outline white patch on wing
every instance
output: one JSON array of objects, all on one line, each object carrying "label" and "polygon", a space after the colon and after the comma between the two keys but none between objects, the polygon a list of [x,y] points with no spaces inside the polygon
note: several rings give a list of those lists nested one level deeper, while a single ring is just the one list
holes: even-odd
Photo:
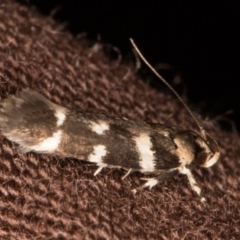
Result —
[{"label": "white patch on wing", "polygon": [[93,147],[94,151],[93,149],[93,153],[90,154],[88,158],[88,159],[90,162],[94,162],[97,163],[102,162],[102,158],[107,154],[106,147],[103,145],[97,145]]},{"label": "white patch on wing", "polygon": [[135,140],[138,153],[139,153],[140,161],[139,163],[143,171],[151,171],[155,170],[154,156],[154,152],[150,149],[152,149],[152,144],[149,135],[145,133],[143,133],[133,139]]},{"label": "white patch on wing", "polygon": [[56,111],[55,109],[55,114],[54,114],[57,119],[57,125],[58,127],[62,125],[64,122],[66,118],[66,116],[65,112],[59,109],[57,109]]},{"label": "white patch on wing", "polygon": [[97,123],[91,122],[91,127],[92,131],[93,131],[100,135],[104,133],[105,131],[109,130],[109,125],[105,122],[101,122]]},{"label": "white patch on wing", "polygon": [[62,132],[63,131],[59,130],[58,131],[54,133],[51,137],[47,138],[41,142],[36,145],[30,147],[33,151],[40,152],[52,153],[53,152],[57,149],[61,141],[62,137]]}]

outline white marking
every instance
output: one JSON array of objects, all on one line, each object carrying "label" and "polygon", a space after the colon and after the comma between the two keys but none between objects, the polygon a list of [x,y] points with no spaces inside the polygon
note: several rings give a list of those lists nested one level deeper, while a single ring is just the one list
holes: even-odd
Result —
[{"label": "white marking", "polygon": [[206,168],[210,167],[215,164],[218,160],[220,156],[220,152],[216,152],[213,157],[208,160],[207,160],[204,164],[200,165]]},{"label": "white marking", "polygon": [[88,158],[88,159],[90,162],[94,162],[97,163],[102,162],[102,159],[106,154],[107,153],[106,148],[104,145],[97,145],[92,148],[94,148],[93,153],[90,154]]},{"label": "white marking", "polygon": [[[194,178],[194,177],[191,172],[190,169],[189,169],[184,166],[182,166],[178,168],[180,173],[183,174],[187,175],[190,185],[193,191],[194,191],[199,195],[197,196],[201,196],[201,190],[196,181]],[[203,196],[201,199],[201,202],[205,202],[205,198]]]},{"label": "white marking", "polygon": [[57,119],[57,125],[58,127],[62,125],[64,122],[66,118],[65,112],[58,109],[56,111],[55,109],[55,114],[54,114]]},{"label": "white marking", "polygon": [[52,137],[47,138],[41,142],[36,145],[29,147],[33,150],[37,152],[44,152],[51,153],[55,151],[58,147],[61,141],[62,136],[62,132],[63,131],[59,130],[53,134]]},{"label": "white marking", "polygon": [[134,138],[139,155],[140,159],[140,165],[144,172],[145,171],[154,171],[155,169],[154,156],[154,152],[151,150],[152,146],[149,135],[148,135],[144,133]]},{"label": "white marking", "polygon": [[92,122],[91,125],[92,123],[91,127],[92,131],[93,131],[100,135],[104,133],[104,131],[110,130],[109,129],[109,125],[105,122],[96,123]]},{"label": "white marking", "polygon": [[182,164],[183,165],[187,165],[191,163],[194,159],[194,154],[192,150],[191,152],[191,146],[186,145],[184,141],[183,140],[179,138],[176,138],[173,140],[176,145],[177,145],[177,149],[175,151],[177,156]]}]

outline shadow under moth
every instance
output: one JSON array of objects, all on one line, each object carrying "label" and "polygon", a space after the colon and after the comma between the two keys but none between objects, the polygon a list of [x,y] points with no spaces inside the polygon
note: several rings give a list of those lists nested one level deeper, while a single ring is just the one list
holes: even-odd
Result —
[{"label": "shadow under moth", "polygon": [[220,155],[219,149],[216,141],[207,135],[190,110],[175,91],[152,67],[145,59],[132,40],[132,44],[139,55],[151,69],[177,96],[192,116],[200,129],[201,135],[195,132],[161,124],[147,123],[143,121],[134,121],[124,118],[110,117],[100,114],[94,114],[86,113],[80,110],[71,110],[53,103],[37,92],[29,89],[25,89],[15,96],[11,96],[0,101],[0,126],[2,133],[5,137],[19,145],[19,150],[23,152],[33,152],[49,154],[64,157],[70,157],[88,161],[97,164],[98,168],[94,175],[96,175],[105,167],[111,167],[122,168],[127,171],[124,178],[132,171],[139,171],[143,173],[151,173],[155,176],[148,178],[141,178],[146,181],[140,188],[147,187],[151,188],[161,180],[179,173],[187,175],[191,187],[201,199],[205,203],[205,198],[201,196],[201,190],[194,178],[188,166],[193,165],[198,165],[204,167],[211,167],[218,159]]}]

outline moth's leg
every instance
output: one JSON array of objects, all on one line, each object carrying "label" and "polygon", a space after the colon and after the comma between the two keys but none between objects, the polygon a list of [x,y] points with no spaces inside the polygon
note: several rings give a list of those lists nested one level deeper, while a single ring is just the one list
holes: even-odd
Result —
[{"label": "moth's leg", "polygon": [[145,183],[141,186],[132,190],[133,193],[135,194],[137,191],[147,187],[151,188],[150,189],[158,183],[160,181],[156,178],[142,178],[140,179],[146,181],[146,183]]},{"label": "moth's leg", "polygon": [[197,194],[200,198],[200,201],[204,203],[205,201],[206,203],[206,199],[205,198],[201,196],[201,189],[197,183],[191,171],[189,171],[191,170],[185,167],[186,166],[182,166],[178,168],[179,172],[182,174],[183,174],[187,175],[190,185],[193,191],[197,193]]},{"label": "moth's leg", "polygon": [[98,175],[104,167],[108,166],[107,165],[103,163],[98,163],[98,169],[95,171],[94,176]]},{"label": "moth's leg", "polygon": [[126,178],[132,171],[132,169],[129,169],[126,174],[122,177],[122,180]]},{"label": "moth's leg", "polygon": [[98,175],[101,171],[102,171],[103,167],[98,167],[98,169],[94,172],[94,176]]},{"label": "moth's leg", "polygon": [[163,171],[160,173],[155,177],[149,178],[142,178],[140,179],[146,181],[146,183],[145,183],[141,186],[137,188],[132,190],[133,193],[136,193],[137,191],[142,189],[148,187],[151,189],[153,187],[158,184],[158,182],[166,179],[171,177],[177,173],[176,169],[172,169],[174,170]]}]

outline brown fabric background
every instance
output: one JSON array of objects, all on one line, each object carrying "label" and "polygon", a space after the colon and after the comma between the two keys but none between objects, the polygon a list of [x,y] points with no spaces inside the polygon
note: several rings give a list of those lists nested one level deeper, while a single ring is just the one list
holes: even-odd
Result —
[{"label": "brown fabric background", "polygon": [[[134,195],[131,194],[131,189],[143,183],[139,179],[140,173],[134,173],[122,181],[123,170],[105,169],[96,177],[92,176],[97,167],[72,159],[64,159],[30,153],[25,155],[17,152],[14,144],[1,136],[0,161],[0,239],[240,239],[239,185],[240,175],[240,167],[239,154],[240,140],[237,133],[229,133],[221,131],[215,122],[204,120],[204,126],[219,142],[222,154],[220,161],[210,169],[195,169],[194,173],[210,206],[204,207],[196,196],[191,190],[186,177],[181,175],[160,184],[151,190],[147,189]],[[118,60],[111,60],[103,54],[105,49],[114,51],[111,47],[89,42],[83,38],[75,38],[69,33],[62,31],[62,27],[49,17],[43,17],[35,11],[12,0],[1,0],[0,5],[0,93],[2,99],[24,88],[29,87],[40,92],[54,102],[70,108],[77,108],[119,116],[155,122],[164,122],[188,129],[196,129],[195,125],[187,113],[172,95],[154,90],[135,73],[136,69],[134,64],[125,64]]]}]

